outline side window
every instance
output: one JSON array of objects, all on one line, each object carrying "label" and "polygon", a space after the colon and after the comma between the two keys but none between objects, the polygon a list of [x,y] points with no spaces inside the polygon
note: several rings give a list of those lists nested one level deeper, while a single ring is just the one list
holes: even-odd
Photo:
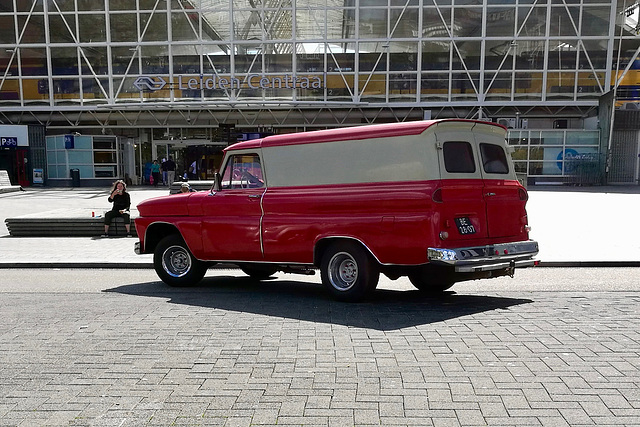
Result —
[{"label": "side window", "polygon": [[495,144],[481,143],[480,148],[484,172],[486,173],[499,174],[507,174],[509,169],[507,160],[504,149],[500,146]]},{"label": "side window", "polygon": [[259,188],[264,187],[264,181],[261,166],[260,157],[256,154],[238,154],[229,158],[222,175],[221,189]]},{"label": "side window", "polygon": [[452,141],[443,143],[443,152],[445,167],[446,171],[450,173],[474,173],[476,170],[472,147],[470,143],[462,141]]}]

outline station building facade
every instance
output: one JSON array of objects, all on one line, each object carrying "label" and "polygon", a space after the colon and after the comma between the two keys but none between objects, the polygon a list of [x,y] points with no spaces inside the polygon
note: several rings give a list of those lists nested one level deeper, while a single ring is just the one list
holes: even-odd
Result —
[{"label": "station building facade", "polygon": [[[181,175],[195,160],[200,178],[210,178],[218,166],[223,148],[232,142],[266,135],[376,123],[453,117],[496,121],[508,127],[516,169],[532,182],[638,183],[639,167],[640,36],[638,0],[57,0],[13,0],[0,6],[0,125],[29,127],[29,148],[23,161],[44,174],[46,185],[66,185],[72,182],[72,169],[79,170],[81,181],[95,185],[126,176],[138,184],[146,181],[151,160],[174,157]],[[8,168],[20,158],[9,146],[0,148]],[[617,129],[615,116],[624,111],[626,128]]]}]

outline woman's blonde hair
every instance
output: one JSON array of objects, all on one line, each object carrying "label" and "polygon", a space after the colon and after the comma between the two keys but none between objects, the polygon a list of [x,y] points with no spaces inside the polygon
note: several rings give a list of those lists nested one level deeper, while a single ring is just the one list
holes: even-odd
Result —
[{"label": "woman's blonde hair", "polygon": [[116,189],[118,184],[121,183],[123,184],[123,190],[126,191],[126,183],[123,181],[125,180],[118,180],[114,182],[111,189],[111,194]]}]

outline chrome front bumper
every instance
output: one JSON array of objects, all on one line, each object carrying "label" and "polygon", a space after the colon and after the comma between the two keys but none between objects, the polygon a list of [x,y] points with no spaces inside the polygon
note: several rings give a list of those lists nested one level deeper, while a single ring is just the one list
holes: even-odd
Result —
[{"label": "chrome front bumper", "polygon": [[445,248],[428,248],[428,258],[431,263],[450,266],[454,267],[456,272],[466,273],[504,269],[512,269],[532,266],[536,264],[537,260],[533,258],[537,255],[539,250],[537,241],[529,240],[527,241],[505,243],[475,247],[449,249]]}]

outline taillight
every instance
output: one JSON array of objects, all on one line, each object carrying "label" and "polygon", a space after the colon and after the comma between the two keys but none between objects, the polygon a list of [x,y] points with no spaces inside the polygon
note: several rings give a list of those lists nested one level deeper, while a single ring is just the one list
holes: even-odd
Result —
[{"label": "taillight", "polygon": [[519,199],[522,201],[527,201],[528,199],[528,193],[522,188],[521,187],[518,191],[519,195]]},{"label": "taillight", "polygon": [[443,202],[442,197],[442,192],[441,188],[437,188],[432,194],[432,200],[437,203],[441,203]]}]

